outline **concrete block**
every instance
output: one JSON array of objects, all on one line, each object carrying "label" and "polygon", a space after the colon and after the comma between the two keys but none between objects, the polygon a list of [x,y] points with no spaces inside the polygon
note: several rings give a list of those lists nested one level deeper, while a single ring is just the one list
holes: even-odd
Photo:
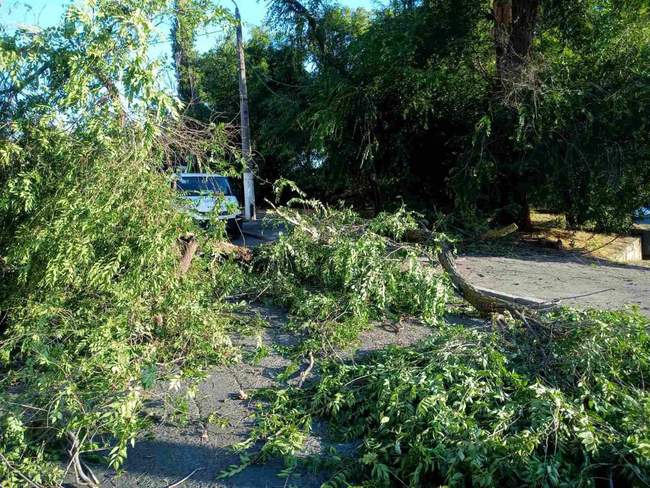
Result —
[{"label": "concrete block", "polygon": [[642,257],[645,259],[650,259],[650,224],[635,224],[634,229],[634,234],[638,236],[641,240],[641,247]]}]

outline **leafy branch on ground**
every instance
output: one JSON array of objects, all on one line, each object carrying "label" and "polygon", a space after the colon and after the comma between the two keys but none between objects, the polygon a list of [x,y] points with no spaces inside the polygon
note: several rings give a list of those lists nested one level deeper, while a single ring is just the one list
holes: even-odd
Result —
[{"label": "leafy branch on ground", "polygon": [[332,478],[323,486],[427,486],[434,485],[467,486],[544,485],[589,486],[601,479],[614,486],[628,483],[641,486],[650,482],[650,429],[648,425],[650,399],[644,382],[650,372],[649,320],[635,312],[581,312],[566,310],[545,316],[543,326],[534,336],[521,322],[512,320],[505,329],[478,330],[446,325],[433,330],[431,338],[414,348],[390,347],[352,365],[333,360],[321,364],[320,379],[304,388],[289,387],[260,393],[269,403],[259,411],[255,432],[244,446],[264,441],[258,457],[281,456],[292,466],[317,418],[327,420],[334,440],[358,442],[359,448],[350,463],[332,471]]},{"label": "leafy branch on ground", "polygon": [[[241,267],[213,251],[225,237],[223,226],[204,233],[183,212],[171,187],[172,173],[165,163],[178,150],[200,153],[207,159],[224,156],[231,148],[218,146],[228,138],[224,126],[202,127],[192,122],[192,131],[178,115],[178,104],[160,87],[147,48],[155,19],[165,12],[166,2],[97,2],[93,10],[72,5],[61,24],[35,33],[21,30],[5,35],[0,46],[0,71],[24,83],[11,87],[0,117],[0,397],[0,478],[2,486],[59,486],[66,471],[73,472],[81,483],[96,484],[83,459],[93,456],[117,468],[147,422],[141,414],[143,400],[156,380],[169,374],[184,377],[212,364],[232,361],[239,358],[227,335],[232,307],[224,299],[243,280]],[[186,270],[180,270],[181,250],[179,239],[191,231],[201,244]]]},{"label": "leafy branch on ground", "polygon": [[418,215],[401,208],[393,213],[381,213],[371,220],[363,219],[350,208],[325,206],[318,201],[299,197],[290,200],[286,206],[274,208],[274,212],[287,227],[272,245],[261,246],[255,257],[253,281],[255,288],[265,292],[261,295],[288,309],[290,316],[287,328],[301,340],[296,352],[306,356],[309,351],[327,353],[353,343],[361,331],[378,321],[398,321],[404,317],[413,317],[433,326],[441,321],[450,291],[447,278],[430,267],[422,266],[421,256],[435,253],[435,244],[420,245],[404,242],[403,237],[419,228]]}]

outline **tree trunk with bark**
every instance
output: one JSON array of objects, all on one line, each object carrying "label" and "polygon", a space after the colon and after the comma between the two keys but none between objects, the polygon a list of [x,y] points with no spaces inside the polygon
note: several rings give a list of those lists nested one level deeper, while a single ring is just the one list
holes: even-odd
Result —
[{"label": "tree trunk with bark", "polygon": [[496,75],[493,87],[493,96],[499,107],[500,116],[493,122],[492,152],[497,162],[497,181],[500,209],[496,220],[503,224],[515,223],[523,230],[531,229],[530,209],[528,199],[528,184],[526,171],[519,166],[523,156],[517,149],[514,141],[518,120],[518,112],[510,101],[513,96],[513,91],[520,89],[522,74],[529,62],[539,11],[539,0],[493,0],[494,37],[496,61]]}]

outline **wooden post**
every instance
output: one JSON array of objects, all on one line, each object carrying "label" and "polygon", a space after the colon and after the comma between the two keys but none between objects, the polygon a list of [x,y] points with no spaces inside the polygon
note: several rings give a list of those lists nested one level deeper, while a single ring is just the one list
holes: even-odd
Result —
[{"label": "wooden post", "polygon": [[233,1],[235,5],[236,29],[236,34],[238,58],[239,87],[240,95],[241,145],[242,143],[242,154],[244,159],[245,165],[243,176],[244,192],[244,215],[247,220],[256,220],[254,180],[250,134],[249,113],[244,50],[243,45],[243,38],[240,13],[237,4]]}]

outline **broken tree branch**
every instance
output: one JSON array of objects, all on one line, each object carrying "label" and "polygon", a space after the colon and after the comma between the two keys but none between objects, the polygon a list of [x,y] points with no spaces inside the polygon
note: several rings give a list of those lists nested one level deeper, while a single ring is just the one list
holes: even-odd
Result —
[{"label": "broken tree branch", "polygon": [[274,212],[286,221],[295,226],[300,228],[309,234],[314,240],[319,241],[321,238],[319,231],[312,226],[305,223],[303,219],[301,219],[299,213],[294,213],[294,215],[291,215],[275,205],[267,199],[264,200],[270,205]]},{"label": "broken tree branch", "polygon": [[534,318],[539,311],[552,310],[558,306],[553,302],[545,302],[529,298],[509,296],[490,290],[483,290],[476,287],[467,281],[457,269],[452,251],[447,244],[443,243],[438,254],[438,259],[442,267],[447,273],[454,286],[465,300],[471,304],[482,316],[489,316],[494,313],[509,312],[514,315],[524,314],[528,317]]},{"label": "broken tree branch", "polygon": [[16,468],[9,461],[0,451],[0,458],[7,467],[9,471],[14,473],[26,483],[26,485],[32,488],[44,488],[43,485],[37,483],[32,480]]},{"label": "broken tree branch", "polygon": [[310,374],[314,366],[314,358],[313,353],[311,350],[309,353],[309,363],[306,369],[301,373],[300,378],[298,384],[298,388],[302,388],[303,384]]},{"label": "broken tree branch", "polygon": [[204,467],[200,467],[195,469],[190,473],[186,476],[177,482],[167,485],[167,488],[176,488],[180,486],[186,481],[190,479],[193,475],[199,471],[207,469]]},{"label": "broken tree branch", "polygon": [[195,254],[198,249],[198,241],[193,234],[188,234],[179,238],[179,243],[181,247],[181,259],[179,265],[179,273],[184,276],[188,271]]},{"label": "broken tree branch", "polygon": [[91,488],[99,488],[100,484],[98,480],[92,471],[80,458],[80,453],[81,445],[77,433],[68,432],[67,435],[70,445],[68,452],[75,471],[76,483],[82,486],[87,486]]},{"label": "broken tree branch", "polygon": [[[253,254],[251,249],[241,246],[236,245],[226,241],[218,241],[209,251],[213,252],[214,257],[227,257],[247,263],[253,260]],[[177,239],[181,248],[181,258],[179,264],[179,272],[182,277],[189,271],[192,261],[199,249],[199,244],[194,234],[189,233]]]},{"label": "broken tree branch", "polygon": [[253,253],[251,249],[242,246],[236,245],[226,241],[221,241],[216,243],[213,249],[216,256],[224,256],[232,258],[236,260],[248,263],[253,260]]}]

